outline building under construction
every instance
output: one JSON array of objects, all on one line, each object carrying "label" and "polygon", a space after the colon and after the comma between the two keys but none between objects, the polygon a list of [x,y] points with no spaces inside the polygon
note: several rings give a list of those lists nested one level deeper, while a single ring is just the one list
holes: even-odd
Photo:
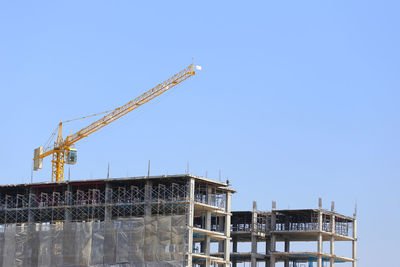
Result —
[{"label": "building under construction", "polygon": [[[332,267],[337,262],[352,262],[356,267],[356,220],[321,208],[313,210],[276,210],[274,206],[271,212],[258,212],[255,206],[251,211],[231,212],[231,196],[235,192],[228,184],[188,174],[182,175],[152,176],[115,179],[106,179],[13,185],[0,186],[0,266],[125,266],[231,266],[236,266],[245,263],[252,266],[275,266],[275,263],[283,262],[285,266],[321,266],[328,261]],[[318,250],[313,252],[294,253],[290,251],[290,241],[318,241]],[[340,257],[334,254],[334,241],[353,241],[353,258]],[[249,242],[250,246],[249,252],[238,252],[239,242]],[[331,241],[331,253],[322,253],[322,241]],[[285,242],[285,250],[280,252],[276,249],[276,242]],[[265,253],[260,253],[256,246],[260,242],[265,243]]]},{"label": "building under construction", "polygon": [[[111,179],[0,186],[0,265],[5,267],[14,266],[188,266],[198,262],[216,263],[229,266],[230,226],[230,205],[232,190],[226,184],[191,175],[171,175],[120,179]],[[226,252],[220,257],[207,256],[193,249],[194,242],[203,235],[209,248],[211,239],[221,241],[221,250]],[[213,227],[200,223],[204,217],[214,222]]]},{"label": "building under construction", "polygon": [[[336,263],[347,263],[354,267],[357,267],[357,229],[356,212],[350,217],[335,212],[334,207],[334,202],[332,202],[330,211],[322,208],[322,201],[320,198],[318,209],[282,210],[277,210],[275,201],[273,202],[271,211],[258,211],[256,203],[253,203],[253,210],[249,211],[233,211],[232,214],[231,234],[233,246],[231,257],[232,266],[235,267],[241,263],[250,265],[254,267],[259,265],[264,266],[273,267],[277,265],[288,267],[310,267],[335,266]],[[352,257],[341,256],[335,252],[335,242],[350,242],[352,247],[351,251]],[[317,243],[314,251],[296,251],[291,249],[291,244],[298,243],[310,242]],[[238,251],[238,243],[247,243],[249,248],[247,251]],[[324,252],[323,247],[323,242],[329,242],[329,252]],[[283,250],[278,249],[278,243],[282,244]],[[263,245],[264,251],[260,252],[259,245]]]}]

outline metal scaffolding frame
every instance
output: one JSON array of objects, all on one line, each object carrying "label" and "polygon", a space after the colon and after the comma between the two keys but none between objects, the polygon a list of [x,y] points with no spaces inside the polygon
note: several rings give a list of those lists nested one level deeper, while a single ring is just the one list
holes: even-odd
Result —
[{"label": "metal scaffolding frame", "polygon": [[[195,266],[209,266],[213,264],[229,267],[230,205],[231,194],[235,192],[227,184],[188,174],[178,175],[124,178],[120,179],[102,179],[79,181],[69,181],[58,183],[41,183],[0,186],[0,266],[146,266]],[[211,256],[210,242],[219,242],[218,251],[224,252],[221,257]],[[196,242],[209,249],[199,251],[195,249]],[[196,223],[199,219],[205,223]],[[129,255],[139,255],[137,258]]]},{"label": "metal scaffolding frame", "polygon": [[[52,222],[50,223],[69,221],[101,221],[105,219],[107,208],[111,213],[111,218],[120,218],[144,216],[145,205],[151,205],[152,214],[172,215],[177,214],[185,214],[187,207],[183,204],[188,202],[187,185],[183,184],[169,183],[171,184],[145,185],[141,187],[130,185],[103,189],[89,188],[85,190],[78,189],[73,191],[67,189],[58,191],[20,194],[13,195],[5,193],[0,193],[0,223],[5,224],[16,223],[39,222]],[[149,198],[145,198],[146,192],[150,192]]]}]

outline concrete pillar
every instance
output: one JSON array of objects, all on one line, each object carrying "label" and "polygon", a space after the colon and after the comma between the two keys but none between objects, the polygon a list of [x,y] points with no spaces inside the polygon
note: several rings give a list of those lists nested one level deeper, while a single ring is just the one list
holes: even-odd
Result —
[{"label": "concrete pillar", "polygon": [[204,240],[200,242],[200,253],[205,253],[205,242],[206,244],[205,240]]},{"label": "concrete pillar", "polygon": [[188,201],[189,199],[188,206],[188,212],[186,220],[187,221],[188,229],[188,241],[187,239],[188,244],[187,265],[188,267],[192,267],[192,263],[193,243],[193,229],[194,209],[194,194],[195,182],[194,178],[190,178],[187,185],[188,189]]},{"label": "concrete pillar", "polygon": [[[205,229],[209,231],[211,231],[211,213],[210,211],[206,211],[205,224]],[[205,245],[204,243],[205,248],[205,252],[204,250],[205,255],[209,256],[210,254],[210,236],[208,235],[206,235],[205,240]],[[209,204],[211,203],[212,193],[212,187],[211,189],[209,185],[207,185],[207,203]],[[206,267],[209,267],[211,263],[210,262],[208,258],[206,261]]]},{"label": "concrete pillar", "polygon": [[276,250],[276,237],[274,233],[272,233],[271,236],[270,249],[271,247],[270,253],[270,267],[275,267],[275,256],[271,255],[271,253],[275,252]]},{"label": "concrete pillar", "polygon": [[[73,196],[72,193],[72,189],[70,184],[67,184],[67,187],[65,193],[65,202],[67,206],[71,206],[73,204],[72,201]],[[65,208],[65,220],[67,221],[71,221],[72,219],[71,208]]]},{"label": "concrete pillar", "polygon": [[270,247],[270,251],[276,251],[276,238],[274,232],[276,228],[276,210],[275,212],[276,207],[276,203],[277,202],[273,201],[271,215],[271,238]]},{"label": "concrete pillar", "polygon": [[353,261],[352,265],[353,267],[357,267],[357,225],[356,214],[354,215],[353,224],[353,233],[352,250],[352,255]]},{"label": "concrete pillar", "polygon": [[152,188],[153,184],[152,181],[148,180],[146,181],[145,190],[145,216],[151,216],[152,210],[152,206],[151,204],[153,196],[152,195],[153,192]]},{"label": "concrete pillar", "polygon": [[331,253],[330,266],[333,267],[334,267],[335,263],[335,240],[333,235],[331,236],[330,245],[330,255]]},{"label": "concrete pillar", "polygon": [[[218,216],[217,219],[218,219],[217,222],[217,227],[220,229],[225,229],[225,216]],[[225,248],[225,241],[223,240],[219,241],[218,242],[218,252],[224,252]],[[225,233],[225,230],[224,231]]]},{"label": "concrete pillar", "polygon": [[334,259],[335,251],[335,239],[334,234],[335,236],[335,220],[334,207],[334,203],[332,200],[331,209],[331,213],[332,211],[331,218],[331,231],[330,248],[330,252],[331,256],[330,261],[330,267],[334,267],[335,263],[335,257]]},{"label": "concrete pillar", "polygon": [[[265,255],[270,255],[271,247],[271,237],[269,236],[266,237],[265,248]],[[265,266],[270,266],[270,261],[267,257],[266,260]]]},{"label": "concrete pillar", "polygon": [[[205,225],[205,229],[209,231],[211,231],[211,213],[210,211],[206,211]],[[205,252],[204,250],[205,255],[210,256],[210,242],[211,240],[209,235],[206,235],[205,240],[205,245],[204,243],[205,248]],[[207,186],[207,204],[211,205],[212,201],[212,189],[208,184]],[[206,267],[210,267],[211,265],[210,259],[206,259]]]},{"label": "concrete pillar", "polygon": [[29,190],[29,205],[28,218],[28,222],[34,222],[34,218],[32,209],[35,208],[35,204],[36,196],[33,188],[31,187]]},{"label": "concrete pillar", "polygon": [[[322,213],[321,209],[319,209],[318,214],[318,252],[317,263],[317,267],[322,267],[322,255],[323,247],[322,230]],[[321,205],[320,206],[321,208]]]},{"label": "concrete pillar", "polygon": [[[211,240],[209,235],[206,235],[205,240],[204,247],[205,245],[205,252],[204,250],[205,255],[210,256],[210,240]],[[206,213],[205,223],[206,221],[205,228],[205,229],[211,231],[211,213],[212,212],[208,211]],[[206,259],[206,267],[210,267],[211,262],[210,261],[209,259]]]},{"label": "concrete pillar", "polygon": [[230,265],[230,243],[231,223],[231,192],[227,192],[226,195],[226,203],[225,210],[226,214],[225,219],[224,233],[226,237],[225,243],[224,254],[224,259],[226,262],[225,267],[229,267]]},{"label": "concrete pillar", "polygon": [[[238,252],[237,249],[238,242],[237,240],[237,236],[234,236],[232,241],[233,245],[233,252]],[[232,266],[235,267],[237,266],[237,261],[234,257],[232,260]]]},{"label": "concrete pillar", "polygon": [[112,190],[110,185],[109,182],[106,182],[105,187],[105,221],[110,221],[112,217],[112,213],[111,208],[108,204],[112,202]]},{"label": "concrete pillar", "polygon": [[256,259],[257,249],[257,233],[258,229],[257,218],[257,204],[254,200],[253,202],[252,219],[251,244],[251,267],[256,267],[257,263]]},{"label": "concrete pillar", "polygon": [[[290,242],[287,238],[285,241],[285,252],[289,253],[290,251]],[[289,267],[289,259],[285,259],[284,265],[285,267]]]},{"label": "concrete pillar", "polygon": [[272,255],[270,257],[270,267],[275,267],[275,257],[276,256]]},{"label": "concrete pillar", "polygon": [[269,254],[271,250],[271,237],[266,237],[265,248],[265,254]]}]

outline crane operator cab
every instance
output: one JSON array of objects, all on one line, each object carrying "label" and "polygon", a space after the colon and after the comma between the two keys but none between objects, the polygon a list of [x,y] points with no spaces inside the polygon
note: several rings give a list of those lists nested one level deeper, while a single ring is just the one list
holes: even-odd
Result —
[{"label": "crane operator cab", "polygon": [[76,164],[77,160],[77,149],[73,148],[69,148],[66,152],[67,152],[66,155],[66,163],[72,165]]}]

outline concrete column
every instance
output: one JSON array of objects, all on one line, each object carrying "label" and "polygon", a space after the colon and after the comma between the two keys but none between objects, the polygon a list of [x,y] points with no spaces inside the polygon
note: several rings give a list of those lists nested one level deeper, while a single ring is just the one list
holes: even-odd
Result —
[{"label": "concrete column", "polygon": [[256,259],[257,249],[257,233],[258,229],[257,218],[257,204],[254,200],[253,202],[252,219],[252,223],[251,242],[251,267],[256,267],[257,263]]},{"label": "concrete column", "polygon": [[353,267],[357,267],[357,221],[355,216],[354,215],[353,224],[353,233],[352,250],[352,255],[353,261],[352,265]]},{"label": "concrete column", "polygon": [[[290,251],[290,242],[287,238],[285,241],[285,252],[289,253]],[[285,267],[289,267],[289,259],[285,259],[284,265]]]},{"label": "concrete column", "polygon": [[152,195],[152,188],[153,184],[152,181],[148,180],[146,181],[145,190],[145,216],[151,216],[152,210],[151,212],[152,206],[152,204],[151,204],[153,196]]},{"label": "concrete column", "polygon": [[[270,254],[271,248],[271,237],[269,236],[266,237],[265,248],[265,255],[269,256],[268,255]],[[265,266],[269,266],[268,267],[270,266],[270,262],[268,258],[266,260]]]},{"label": "concrete column", "polygon": [[276,250],[276,238],[275,234],[272,234],[271,237],[271,252],[275,252]]},{"label": "concrete column", "polygon": [[[211,212],[209,211],[206,212],[205,225],[205,229],[211,231]],[[205,245],[205,252],[204,250],[205,255],[210,256],[210,240],[211,240],[209,235],[206,235],[205,240],[204,247]],[[209,259],[206,259],[206,267],[210,267],[211,262],[210,261]]]},{"label": "concrete column", "polygon": [[[269,256],[271,249],[271,235],[270,237],[271,229],[271,222],[268,218],[268,216],[267,215],[266,222],[266,233],[265,250],[265,255]],[[268,257],[266,259],[265,266],[270,266],[270,261]]]},{"label": "concrete column", "polygon": [[270,257],[270,267],[275,267],[275,257],[276,256],[272,255]]},{"label": "concrete column", "polygon": [[271,238],[270,247],[270,251],[276,251],[276,238],[274,232],[276,228],[276,213],[275,209],[276,207],[276,203],[277,202],[273,201],[273,205],[271,215]]},{"label": "concrete column", "polygon": [[109,206],[112,201],[112,190],[110,184],[107,182],[106,181],[105,188],[105,221],[110,221],[112,217],[111,207]]},{"label": "concrete column", "polygon": [[226,262],[225,267],[229,267],[230,265],[230,243],[231,223],[231,192],[227,192],[226,195],[226,203],[225,210],[226,214],[225,219],[224,233],[226,237],[225,243],[224,254],[224,259]]},{"label": "concrete column", "polygon": [[322,213],[321,208],[318,212],[318,248],[318,252],[317,265],[318,267],[322,267],[322,255],[323,247],[322,230]]},{"label": "concrete column", "polygon": [[271,238],[270,236],[268,237],[267,235],[265,245],[265,254],[269,254],[271,250]]},{"label": "concrete column", "polygon": [[32,209],[35,208],[35,202],[36,196],[33,188],[30,188],[29,191],[29,205],[28,218],[28,222],[34,222],[34,218]]},{"label": "concrete column", "polygon": [[333,267],[334,267],[335,261],[335,243],[334,239],[335,240],[333,235],[331,236],[330,245],[330,253],[332,258],[330,260],[330,266]]},{"label": "concrete column", "polygon": [[[226,229],[225,225],[225,221],[226,217],[224,216],[218,216],[216,221],[217,227],[217,228],[222,229],[224,229],[224,234]],[[218,252],[224,252],[225,250],[225,240],[222,240],[218,241]]]},{"label": "concrete column", "polygon": [[[68,184],[65,193],[65,202],[67,206],[71,206],[72,204],[72,197],[73,199],[72,193],[72,189],[70,184]],[[65,208],[65,220],[67,221],[71,221],[72,219],[71,208]]]},{"label": "concrete column", "polygon": [[187,185],[188,189],[188,200],[189,198],[188,207],[188,212],[186,220],[187,221],[188,229],[188,241],[187,239],[188,245],[187,267],[192,267],[192,263],[193,243],[193,229],[194,209],[194,194],[195,182],[194,178],[190,178]]},{"label": "concrete column", "polygon": [[274,233],[272,233],[271,236],[270,249],[271,247],[270,253],[270,267],[275,267],[275,256],[271,255],[271,253],[275,252],[276,250],[276,237]]},{"label": "concrete column", "polygon": [[[225,229],[225,216],[218,216],[217,219],[217,227],[220,229]],[[225,241],[223,240],[219,241],[218,242],[218,252],[224,252],[225,248]],[[225,233],[225,230],[224,231]]]},{"label": "concrete column", "polygon": [[205,253],[205,242],[206,244],[205,240],[204,240],[200,242],[200,253]]},{"label": "concrete column", "polygon": [[[238,252],[237,249],[238,242],[237,240],[237,236],[234,236],[232,241],[233,245],[233,252]],[[234,257],[232,260],[232,265],[233,267],[237,267],[237,261]]]},{"label": "concrete column", "polygon": [[234,236],[232,240],[233,246],[233,252],[238,252],[237,245],[238,247],[238,241],[237,236]]},{"label": "concrete column", "polygon": [[[211,231],[211,213],[210,211],[206,211],[205,224],[205,229],[209,231]],[[209,235],[206,235],[205,240],[205,245],[204,243],[205,248],[205,252],[204,250],[205,255],[210,256],[210,240],[211,240]],[[212,187],[211,189],[209,185],[207,185],[207,203],[210,204],[211,204],[212,192]],[[209,259],[206,259],[206,267],[209,267],[211,263]]]},{"label": "concrete column", "polygon": [[334,238],[335,232],[335,214],[333,213],[334,211],[334,203],[332,200],[331,209],[332,214],[331,217],[331,231],[330,248],[330,252],[331,256],[330,263],[330,267],[334,267],[335,263],[335,257],[334,259],[335,251],[335,236]]}]

